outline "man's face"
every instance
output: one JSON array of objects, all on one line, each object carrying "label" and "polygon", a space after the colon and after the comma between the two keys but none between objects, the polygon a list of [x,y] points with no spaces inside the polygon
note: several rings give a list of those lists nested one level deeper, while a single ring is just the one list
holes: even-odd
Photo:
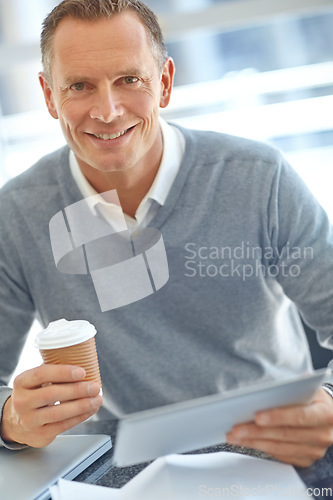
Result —
[{"label": "man's face", "polygon": [[58,27],[53,41],[52,80],[51,87],[41,73],[40,80],[49,111],[52,116],[59,119],[63,133],[68,144],[75,154],[83,171],[92,175],[95,169],[105,173],[125,170],[140,165],[156,165],[160,161],[162,146],[158,121],[159,107],[166,107],[169,103],[174,70],[172,60],[168,60],[161,75],[144,27],[134,13],[128,12],[113,16],[110,20],[100,20],[92,22],[68,18],[62,21]]}]

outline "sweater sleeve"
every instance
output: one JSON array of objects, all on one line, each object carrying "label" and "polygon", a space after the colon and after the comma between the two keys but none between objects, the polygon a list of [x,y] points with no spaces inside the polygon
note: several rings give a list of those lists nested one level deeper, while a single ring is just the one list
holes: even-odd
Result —
[{"label": "sweater sleeve", "polygon": [[286,161],[282,158],[272,190],[270,212],[271,227],[269,228],[274,254],[271,264],[273,270],[278,273],[277,278],[285,293],[296,305],[305,323],[317,332],[318,340],[323,347],[333,350],[333,231],[332,226],[326,213],[307,187],[294,170],[290,168]]},{"label": "sweater sleeve", "polygon": [[35,316],[34,306],[21,271],[20,261],[16,256],[15,247],[11,245],[9,235],[4,232],[0,221],[0,323],[1,327],[0,342],[0,385],[7,385],[16,367],[30,329]]},{"label": "sweater sleeve", "polygon": [[[8,386],[9,381],[16,367],[28,333],[34,318],[34,305],[27,286],[20,262],[19,253],[13,237],[12,232],[15,221],[5,207],[0,202],[0,323],[1,327],[0,334],[0,410],[2,418],[3,407],[5,403],[10,396],[12,391]],[[5,443],[0,439],[0,447],[5,446],[10,449],[19,449],[23,447],[19,445]]]}]

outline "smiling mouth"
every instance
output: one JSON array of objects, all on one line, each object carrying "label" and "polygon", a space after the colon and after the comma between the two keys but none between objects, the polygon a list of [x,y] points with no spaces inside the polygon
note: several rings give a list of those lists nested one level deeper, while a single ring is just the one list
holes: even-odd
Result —
[{"label": "smiling mouth", "polygon": [[97,138],[105,141],[112,140],[116,139],[124,135],[128,132],[134,128],[134,126],[128,129],[121,132],[119,132],[115,134],[90,134]]}]

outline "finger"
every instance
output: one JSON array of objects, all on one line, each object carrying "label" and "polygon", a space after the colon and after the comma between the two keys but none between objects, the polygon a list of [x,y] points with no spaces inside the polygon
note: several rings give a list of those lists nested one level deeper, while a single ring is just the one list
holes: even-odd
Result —
[{"label": "finger", "polygon": [[91,417],[97,411],[93,411],[59,422],[45,425],[40,429],[38,433],[33,434],[33,433],[30,434],[26,444],[33,447],[38,448],[44,447],[48,445],[60,434],[67,431]]},{"label": "finger", "polygon": [[265,440],[285,442],[298,444],[301,443],[311,446],[317,447],[318,446],[327,448],[333,444],[333,430],[329,427],[309,428],[279,427],[260,427],[253,423],[234,427],[232,431],[227,436],[228,442],[239,445],[244,445],[245,440]]},{"label": "finger", "polygon": [[71,401],[52,406],[48,406],[40,409],[36,412],[34,412],[34,423],[37,428],[47,424],[61,422],[70,419],[75,418],[87,413],[96,412],[102,404],[103,400],[101,396],[99,395],[91,398],[80,399],[75,401]]},{"label": "finger", "polygon": [[301,427],[305,428],[312,427],[319,427],[328,425],[328,423],[332,421],[332,412],[328,411],[327,406],[319,403],[312,403],[314,404],[303,406],[297,406],[286,408],[279,408],[266,412],[258,413],[255,417],[255,423],[259,426],[263,427],[288,426],[297,428]]},{"label": "finger", "polygon": [[84,369],[78,366],[64,365],[43,364],[40,366],[24,372],[17,376],[14,383],[16,387],[21,387],[27,389],[32,389],[40,387],[43,385],[53,383],[61,383],[72,382],[82,380],[85,378],[86,373]]},{"label": "finger", "polygon": [[50,384],[34,390],[32,399],[32,391],[27,392],[30,400],[30,408],[36,409],[50,405],[52,405],[56,402],[63,402],[75,400],[97,396],[100,392],[100,385],[95,382],[75,382],[77,383],[55,384]]},{"label": "finger", "polygon": [[323,389],[319,389],[316,394],[312,402],[308,404],[293,406],[277,408],[267,411],[257,413],[255,417],[255,422],[260,426],[279,426],[281,425],[293,427],[320,427],[329,425],[333,425],[333,419],[332,402],[331,398],[327,395]]},{"label": "finger", "polygon": [[91,410],[93,411],[77,416],[73,417],[63,421],[53,424],[49,424],[52,431],[56,436],[71,429],[77,425],[83,422],[95,414],[97,410]]}]

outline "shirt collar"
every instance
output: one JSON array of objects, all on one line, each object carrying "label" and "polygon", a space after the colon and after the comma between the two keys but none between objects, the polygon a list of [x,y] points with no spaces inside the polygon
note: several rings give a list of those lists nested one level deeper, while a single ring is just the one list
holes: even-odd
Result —
[{"label": "shirt collar", "polygon": [[[153,183],[148,192],[140,204],[137,210],[136,216],[144,216],[147,211],[147,205],[149,205],[149,200],[155,200],[160,206],[164,205],[172,185],[179,170],[184,153],[185,147],[185,140],[183,135],[179,129],[169,124],[160,117],[160,124],[163,141],[163,151],[161,163],[158,171]],[[71,150],[70,152],[69,159],[71,173],[80,191],[93,212],[96,213],[96,205],[99,204],[111,206],[92,186],[88,181],[82,172],[74,154]]]}]

